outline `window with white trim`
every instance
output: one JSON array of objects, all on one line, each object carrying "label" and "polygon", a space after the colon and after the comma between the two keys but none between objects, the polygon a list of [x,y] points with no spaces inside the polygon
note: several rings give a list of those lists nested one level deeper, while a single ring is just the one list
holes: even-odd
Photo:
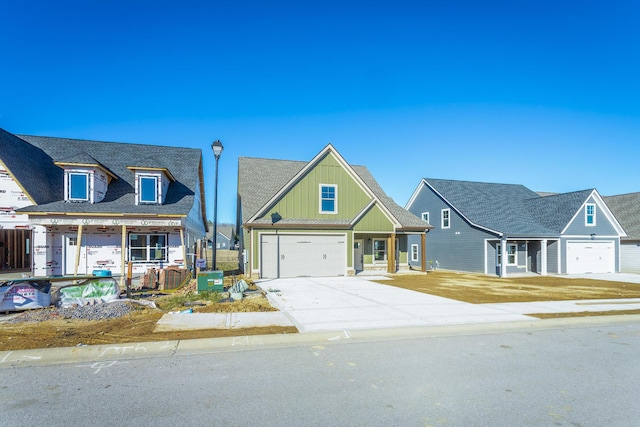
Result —
[{"label": "window with white trim", "polygon": [[[507,244],[507,265],[517,265],[517,244]],[[497,252],[497,265],[501,265],[502,259],[501,244],[497,244],[496,248]]]},{"label": "window with white trim", "polygon": [[168,262],[168,246],[167,248],[168,236],[165,234],[135,234],[131,233],[129,236],[129,260],[133,262]]},{"label": "window with white trim", "polygon": [[337,185],[320,184],[320,213],[327,214],[333,214],[337,213]]},{"label": "window with white trim", "polygon": [[517,263],[517,245],[515,244],[507,244],[507,265],[516,265]]},{"label": "window with white trim", "polygon": [[429,213],[430,212],[423,212],[422,211],[421,218],[424,222],[428,223],[430,222]]},{"label": "window with white trim", "polygon": [[412,244],[411,247],[411,260],[417,263],[419,254],[418,249],[418,244]]},{"label": "window with white trim", "polygon": [[374,262],[379,261],[386,261],[387,257],[386,240],[382,239],[383,240],[374,240],[373,245],[374,258]]},{"label": "window with white trim", "polygon": [[68,191],[67,200],[72,201],[89,201],[89,173],[69,172],[68,175]]},{"label": "window with white trim", "polygon": [[138,190],[139,203],[146,204],[157,204],[159,199],[158,196],[158,177],[156,176],[138,174]]},{"label": "window with white trim", "polygon": [[450,228],[450,209],[446,208],[448,209],[442,209],[441,212],[441,227],[442,229],[446,229]]},{"label": "window with white trim", "polygon": [[594,204],[586,204],[585,207],[585,226],[595,226],[596,224],[596,205]]}]

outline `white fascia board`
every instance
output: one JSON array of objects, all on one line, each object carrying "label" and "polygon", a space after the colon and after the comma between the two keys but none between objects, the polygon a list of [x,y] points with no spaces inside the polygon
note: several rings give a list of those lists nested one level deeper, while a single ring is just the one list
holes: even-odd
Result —
[{"label": "white fascia board", "polygon": [[586,205],[591,197],[593,197],[600,211],[604,213],[605,216],[614,227],[618,233],[618,237],[623,237],[628,236],[624,230],[610,210],[602,198],[599,194],[595,188],[585,200],[580,207],[575,213],[569,222],[564,227],[560,234],[564,235],[568,228],[577,218],[584,210]]},{"label": "white fascia board", "polygon": [[420,182],[414,191],[412,195],[409,200],[404,207],[405,210],[409,210],[411,206],[412,205],[423,187],[427,185],[426,181],[423,177]]},{"label": "white fascia board", "polygon": [[[330,143],[322,150],[310,161],[266,203],[246,222],[251,223],[261,216],[279,199],[295,185],[301,177],[305,175],[308,171],[317,165],[326,154],[332,154],[336,160],[347,172],[355,181],[360,188],[370,197],[378,201],[381,206],[385,205],[378,199],[374,193],[339,153]],[[392,222],[399,225],[399,222],[385,207],[383,210]]]}]

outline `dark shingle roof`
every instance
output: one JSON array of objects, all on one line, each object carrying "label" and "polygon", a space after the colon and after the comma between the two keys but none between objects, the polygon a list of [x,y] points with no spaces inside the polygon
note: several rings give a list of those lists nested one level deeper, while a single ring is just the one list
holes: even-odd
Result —
[{"label": "dark shingle roof", "polygon": [[[241,201],[242,223],[246,223],[254,215],[299,172],[306,166],[309,162],[240,157],[238,170],[239,176],[239,196]],[[365,166],[351,166],[354,170],[381,202],[400,223],[404,227],[414,227],[426,229],[425,223],[415,216],[398,205],[389,197],[383,191]],[[280,224],[328,225],[326,220],[294,219],[287,218],[279,220]],[[331,220],[330,224],[341,225],[349,225],[349,220],[339,221]],[[271,223],[271,218],[263,218],[256,221],[256,223]]]},{"label": "dark shingle roof", "polygon": [[518,236],[543,237],[557,236],[568,223],[593,190],[587,190],[543,197],[522,185],[475,182],[424,178],[426,182],[432,187],[473,224],[514,237]]},{"label": "dark shingle roof", "polygon": [[50,156],[40,148],[31,144],[0,128],[0,159],[36,204],[44,204],[56,201],[63,195],[63,170],[54,164]]},{"label": "dark shingle roof", "polygon": [[625,231],[628,235],[622,240],[640,240],[640,192],[604,197],[603,198],[605,202]]},{"label": "dark shingle roof", "polygon": [[[195,202],[195,193],[201,190],[197,187],[202,150],[189,148],[146,145],[23,135],[12,135],[0,129],[0,157],[19,182],[32,197],[37,205],[20,209],[20,212],[109,213],[148,214],[188,214]],[[53,162],[97,164],[111,173],[118,179],[111,180],[104,200],[98,203],[65,203],[63,195],[63,169]],[[157,168],[166,168],[176,180],[169,185],[164,205],[135,205],[135,174],[126,167],[142,165]]]},{"label": "dark shingle roof", "polygon": [[238,161],[238,190],[241,201],[242,211],[242,223],[245,223],[254,215],[286,184],[307,164],[306,162],[240,157]]}]

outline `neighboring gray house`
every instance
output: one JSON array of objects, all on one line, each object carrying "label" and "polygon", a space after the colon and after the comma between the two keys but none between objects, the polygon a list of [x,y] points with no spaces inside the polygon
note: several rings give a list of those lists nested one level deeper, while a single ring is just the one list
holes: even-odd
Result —
[{"label": "neighboring gray house", "polygon": [[[216,247],[220,250],[227,250],[234,249],[233,232],[233,226],[218,225],[217,230]],[[213,243],[213,230],[212,225],[207,234],[208,247],[212,249]]]},{"label": "neighboring gray house", "polygon": [[[89,274],[95,269],[109,269],[114,274],[125,274],[127,262],[132,261],[134,275],[139,275],[151,267],[158,269],[169,266],[189,267],[197,239],[204,238],[206,230],[202,159],[201,151],[196,149],[19,135],[15,135],[0,129],[0,166],[3,171],[3,186],[22,190],[21,205],[6,208],[6,192],[0,195],[1,205],[21,218],[20,226],[28,228],[21,247],[29,256],[29,266],[35,276]],[[0,217],[2,229],[11,222],[10,214]]]},{"label": "neighboring gray house", "polygon": [[604,197],[603,198],[607,205],[624,229],[627,235],[626,237],[622,237],[620,247],[620,271],[624,273],[640,273],[640,192]]},{"label": "neighboring gray house", "polygon": [[[446,269],[474,272],[504,276],[515,273],[531,272],[545,274],[620,272],[620,238],[626,236],[623,229],[595,189],[542,196],[521,185],[473,182],[437,179],[422,179],[405,208],[435,227],[429,232],[427,242],[427,264]],[[418,253],[409,262],[415,267],[420,266],[420,257]],[[416,240],[412,244],[419,251]]]}]

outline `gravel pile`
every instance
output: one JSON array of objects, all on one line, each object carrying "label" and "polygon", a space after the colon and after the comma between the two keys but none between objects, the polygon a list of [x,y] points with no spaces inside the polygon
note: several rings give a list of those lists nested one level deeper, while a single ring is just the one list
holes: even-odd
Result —
[{"label": "gravel pile", "polygon": [[53,308],[27,310],[20,315],[6,321],[6,323],[37,322],[60,319],[102,320],[121,317],[129,314],[133,310],[132,303],[125,301],[115,301],[113,302],[100,304],[75,307]]}]

